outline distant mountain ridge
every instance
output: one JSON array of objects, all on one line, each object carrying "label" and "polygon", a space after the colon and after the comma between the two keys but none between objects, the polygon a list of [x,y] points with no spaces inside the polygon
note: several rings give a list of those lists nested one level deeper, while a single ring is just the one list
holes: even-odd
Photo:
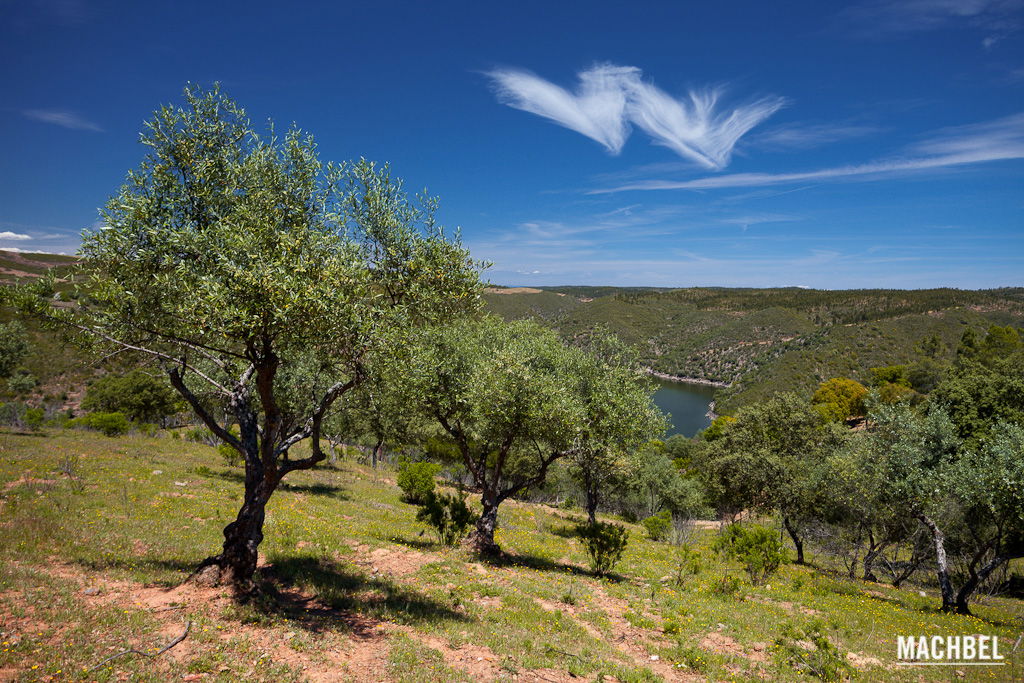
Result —
[{"label": "distant mountain ridge", "polygon": [[718,393],[717,408],[726,413],[778,390],[812,391],[821,381],[838,375],[866,381],[871,367],[912,362],[917,356],[915,346],[931,335],[943,341],[951,358],[962,333],[969,327],[982,331],[992,324],[1024,326],[1024,288],[965,290],[946,288],[915,290],[818,290],[798,288],[692,288],[670,289],[567,286],[531,288],[533,292],[484,293],[486,308],[508,319],[534,317],[555,328],[567,338],[574,338],[602,325],[639,349],[644,362],[659,373],[725,383],[731,386]]}]

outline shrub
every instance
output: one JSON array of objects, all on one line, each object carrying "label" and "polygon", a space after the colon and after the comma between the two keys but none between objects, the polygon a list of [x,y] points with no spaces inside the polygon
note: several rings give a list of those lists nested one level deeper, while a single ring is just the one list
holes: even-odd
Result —
[{"label": "shrub", "polygon": [[157,425],[153,423],[143,422],[141,423],[135,423],[134,426],[136,430],[140,435],[148,437],[155,437],[158,433],[159,429]]},{"label": "shrub", "polygon": [[411,504],[424,505],[427,501],[427,497],[434,492],[435,486],[434,477],[441,471],[441,466],[435,463],[425,462],[410,463],[406,461],[401,463],[396,482],[403,492],[401,500]]},{"label": "shrub", "polygon": [[219,454],[223,459],[226,465],[230,467],[236,467],[241,465],[243,460],[242,455],[235,447],[225,443],[221,443],[217,448]]},{"label": "shrub", "polygon": [[594,524],[582,524],[577,527],[577,532],[582,542],[590,560],[591,570],[600,575],[605,575],[609,573],[621,558],[628,541],[628,530],[624,527],[610,523],[598,522]]},{"label": "shrub", "polygon": [[466,504],[464,496],[430,491],[425,496],[425,500],[422,507],[417,513],[416,520],[425,523],[433,529],[440,543],[451,546],[457,545],[466,534],[469,528],[475,521],[476,517]]},{"label": "shrub", "polygon": [[672,526],[671,512],[666,510],[645,519],[641,522],[651,540],[658,541],[663,541],[668,535]]},{"label": "shrub", "polygon": [[716,540],[713,547],[727,557],[739,561],[749,576],[752,584],[760,585],[770,576],[774,574],[785,559],[783,545],[774,531],[765,527],[757,525],[746,526],[736,523],[728,526]]},{"label": "shrub", "polygon": [[92,383],[87,389],[82,405],[85,410],[108,412],[122,412],[133,421],[148,422],[158,421],[176,412],[179,408],[177,395],[167,384],[165,380],[154,377],[141,370],[136,369],[124,375],[108,374]]},{"label": "shrub", "polygon": [[731,575],[725,575],[720,579],[712,583],[711,588],[712,592],[717,595],[731,597],[736,595],[740,591],[741,583],[739,577]]},{"label": "shrub", "polygon": [[702,571],[703,567],[699,554],[688,545],[684,544],[679,546],[673,578],[674,584],[678,587],[682,587],[686,582],[690,578],[697,575]]},{"label": "shrub", "polygon": [[43,408],[28,408],[25,412],[23,420],[26,428],[32,431],[41,431],[45,418],[45,412]]},{"label": "shrub", "polygon": [[131,426],[126,416],[119,412],[105,413],[98,412],[96,413],[91,413],[84,418],[84,422],[86,427],[99,431],[109,437],[126,434]]},{"label": "shrub", "polygon": [[828,638],[824,632],[824,625],[819,621],[813,621],[803,629],[797,628],[790,624],[784,626],[780,637],[775,641],[780,651],[780,656],[785,662],[798,671],[827,682],[838,682],[850,677],[854,670],[840,651]]},{"label": "shrub", "polygon": [[31,392],[37,385],[37,381],[35,377],[27,371],[22,369],[17,372],[7,380],[7,387],[10,392],[16,395],[22,395]]}]

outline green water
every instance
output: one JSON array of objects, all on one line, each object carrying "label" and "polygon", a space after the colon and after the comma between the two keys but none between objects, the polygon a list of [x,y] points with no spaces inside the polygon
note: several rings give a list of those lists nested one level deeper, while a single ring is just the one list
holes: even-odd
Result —
[{"label": "green water", "polygon": [[672,425],[667,432],[667,436],[678,434],[691,437],[709,425],[710,421],[707,416],[710,404],[716,391],[715,387],[655,379],[658,388],[654,396],[654,403],[667,414]]}]

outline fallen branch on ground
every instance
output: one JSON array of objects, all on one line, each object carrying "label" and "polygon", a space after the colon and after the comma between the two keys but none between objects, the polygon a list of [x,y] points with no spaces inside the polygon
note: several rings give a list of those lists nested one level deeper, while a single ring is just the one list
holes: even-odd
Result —
[{"label": "fallen branch on ground", "polygon": [[130,654],[135,654],[150,658],[154,658],[166,652],[184,640],[189,633],[193,622],[189,620],[186,625],[184,631],[156,653],[151,654],[135,649],[127,649],[117,653],[107,658],[88,670],[89,673],[101,667],[107,663],[122,656]]}]

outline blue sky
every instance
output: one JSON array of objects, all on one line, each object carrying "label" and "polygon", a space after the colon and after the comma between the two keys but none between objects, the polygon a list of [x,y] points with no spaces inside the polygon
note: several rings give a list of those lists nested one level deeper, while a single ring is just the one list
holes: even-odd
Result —
[{"label": "blue sky", "polygon": [[387,160],[412,189],[427,188],[442,199],[442,222],[461,231],[476,257],[494,262],[487,276],[497,284],[560,284],[978,288],[1024,284],[1024,0],[871,0],[849,4],[806,2],[507,3],[304,3],[92,2],[88,0],[0,0],[0,247],[74,253],[80,231],[97,221],[97,210],[144,154],[136,140],[143,121],[162,103],[178,101],[185,82],[220,83],[256,118],[296,124],[317,136],[324,158]]}]

